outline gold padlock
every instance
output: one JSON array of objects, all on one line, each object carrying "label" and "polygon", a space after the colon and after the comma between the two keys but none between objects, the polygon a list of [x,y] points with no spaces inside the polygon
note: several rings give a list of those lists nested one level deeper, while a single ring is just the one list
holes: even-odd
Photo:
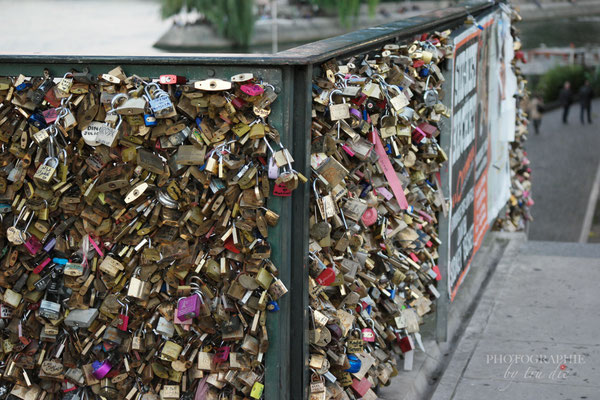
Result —
[{"label": "gold padlock", "polygon": [[169,340],[165,343],[161,352],[161,359],[168,361],[173,361],[177,359],[181,353],[183,347],[175,342]]},{"label": "gold padlock", "polygon": [[265,268],[264,267],[259,270],[259,271],[255,279],[263,289],[267,290],[270,286],[274,278],[272,274]]},{"label": "gold padlock", "polygon": [[34,181],[41,183],[47,184],[51,182],[56,172],[59,162],[58,158],[54,157],[49,157],[44,160],[43,165],[40,165],[33,177]]}]

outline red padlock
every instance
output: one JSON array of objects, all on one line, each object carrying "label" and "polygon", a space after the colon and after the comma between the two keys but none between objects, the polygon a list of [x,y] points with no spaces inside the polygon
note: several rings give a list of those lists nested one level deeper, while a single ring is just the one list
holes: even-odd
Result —
[{"label": "red padlock", "polygon": [[399,343],[401,351],[405,353],[409,351],[414,350],[414,343],[411,336],[407,335],[407,336],[402,337],[399,339]]},{"label": "red padlock", "polygon": [[425,133],[425,135],[429,138],[431,138],[435,136],[437,131],[438,131],[437,127],[434,126],[425,122],[422,123],[418,125],[418,127],[421,131]]},{"label": "red padlock", "polygon": [[412,137],[413,141],[417,143],[421,143],[426,137],[427,136],[424,131],[417,126],[413,131],[412,133]]},{"label": "red padlock", "polygon": [[321,285],[322,286],[329,286],[334,283],[335,279],[335,270],[331,267],[327,267],[320,273],[316,279],[317,284]]},{"label": "red padlock", "polygon": [[128,304],[126,304],[119,302],[120,303],[122,307],[121,311],[125,311],[120,313],[118,317],[120,319],[120,323],[117,326],[118,329],[126,332],[128,327],[129,317],[127,314],[128,312]]},{"label": "red padlock", "polygon": [[164,75],[160,75],[159,78],[159,83],[162,84],[167,85],[180,84],[184,84],[187,82],[187,78],[182,76],[179,76],[171,74],[166,74]]},{"label": "red padlock", "polygon": [[363,397],[368,391],[371,387],[372,386],[370,381],[365,377],[364,377],[360,380],[356,380],[358,379],[354,378],[351,387],[360,397]]}]

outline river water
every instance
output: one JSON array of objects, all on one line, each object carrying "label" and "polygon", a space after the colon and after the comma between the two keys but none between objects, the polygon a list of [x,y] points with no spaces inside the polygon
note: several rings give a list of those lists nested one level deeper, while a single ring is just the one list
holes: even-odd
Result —
[{"label": "river water", "polygon": [[[156,55],[164,52],[152,47],[158,38],[169,29],[172,21],[160,18],[160,2],[156,0],[0,0],[0,9],[3,17],[0,26],[0,53],[9,54],[66,54],[89,55]],[[591,17],[558,19],[538,22],[523,22],[518,25],[523,34],[524,49],[538,47],[542,42],[549,46],[566,46],[572,43],[578,46],[589,44],[600,45],[600,15]],[[253,51],[269,51],[264,47]]]},{"label": "river water", "polygon": [[600,16],[587,16],[582,17],[555,19],[543,21],[522,22],[517,24],[517,28],[521,31],[522,35],[523,47],[526,49],[536,48],[543,44],[549,47],[559,46],[560,47],[567,46],[573,43],[576,47],[587,46],[600,46]]}]

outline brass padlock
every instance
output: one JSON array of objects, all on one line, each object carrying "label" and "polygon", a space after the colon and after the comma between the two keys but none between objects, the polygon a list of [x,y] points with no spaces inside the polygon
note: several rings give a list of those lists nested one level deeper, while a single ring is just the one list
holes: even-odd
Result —
[{"label": "brass padlock", "polygon": [[56,172],[59,162],[58,158],[54,157],[49,157],[44,160],[43,164],[39,166],[35,173],[33,177],[34,181],[41,183],[47,184],[51,182]]}]

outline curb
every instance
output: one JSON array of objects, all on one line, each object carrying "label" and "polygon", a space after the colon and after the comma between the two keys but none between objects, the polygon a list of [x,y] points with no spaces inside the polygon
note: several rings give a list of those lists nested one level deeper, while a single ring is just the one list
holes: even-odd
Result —
[{"label": "curb", "polygon": [[[449,360],[440,376],[439,383],[433,390],[430,400],[452,400],[459,382],[471,358],[480,339],[481,332],[485,329],[488,320],[495,306],[495,300],[503,287],[498,285],[487,288],[488,279],[484,286],[480,297],[476,303],[471,317],[466,321],[468,325],[454,343],[452,353]],[[494,265],[489,273],[489,278],[497,274],[500,279],[508,276],[515,264],[511,261],[518,255],[520,249],[526,238],[523,233],[497,233],[496,238],[506,243],[500,260]]]}]

